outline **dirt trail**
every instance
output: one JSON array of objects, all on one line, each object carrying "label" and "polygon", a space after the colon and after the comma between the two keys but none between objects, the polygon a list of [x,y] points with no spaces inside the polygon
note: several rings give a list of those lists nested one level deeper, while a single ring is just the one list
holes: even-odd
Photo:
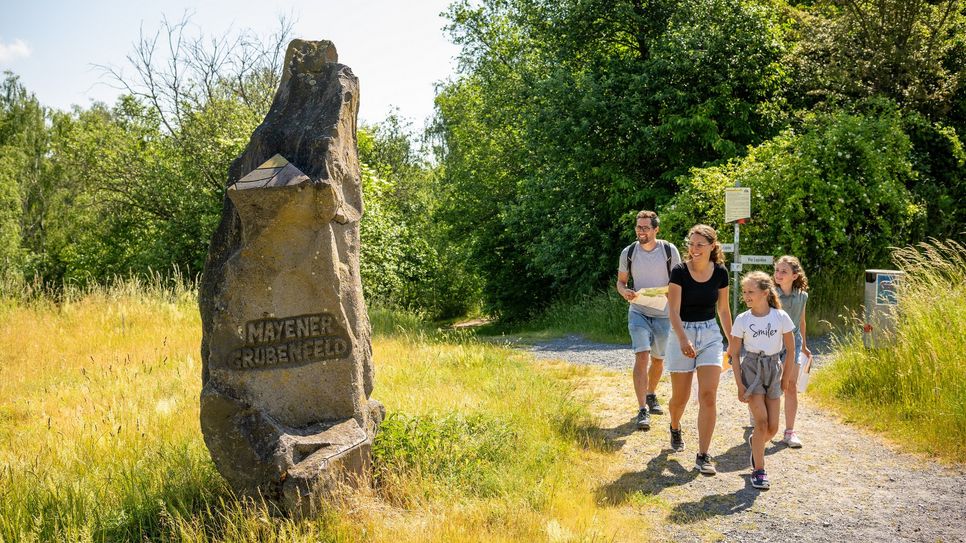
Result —
[{"label": "dirt trail", "polygon": [[[537,356],[606,367],[583,380],[581,387],[592,399],[594,412],[599,418],[603,438],[615,450],[620,461],[601,470],[598,498],[617,507],[629,507],[636,513],[652,518],[659,533],[642,535],[641,540],[674,541],[869,541],[966,542],[966,465],[950,468],[914,455],[899,452],[893,445],[866,431],[845,424],[832,414],[824,413],[804,394],[796,426],[805,447],[792,450],[775,441],[766,448],[766,465],[773,488],[759,492],[749,484],[748,408],[737,401],[734,380],[729,372],[721,382],[718,399],[718,418],[711,451],[717,462],[718,476],[703,476],[693,469],[697,440],[695,425],[698,404],[690,403],[682,423],[687,450],[677,453],[670,451],[666,415],[653,416],[650,432],[635,431],[633,416],[636,407],[628,371],[615,371],[614,357],[622,357],[630,365],[630,350],[571,339],[531,345]],[[665,407],[671,390],[665,375],[657,391]]]}]

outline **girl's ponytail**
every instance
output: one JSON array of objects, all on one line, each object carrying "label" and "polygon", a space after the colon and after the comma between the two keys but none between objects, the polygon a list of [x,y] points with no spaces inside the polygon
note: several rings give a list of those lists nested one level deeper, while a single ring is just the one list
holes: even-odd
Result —
[{"label": "girl's ponytail", "polygon": [[769,306],[775,309],[781,309],[782,307],[775,285],[773,285],[768,288],[768,293],[767,297]]}]

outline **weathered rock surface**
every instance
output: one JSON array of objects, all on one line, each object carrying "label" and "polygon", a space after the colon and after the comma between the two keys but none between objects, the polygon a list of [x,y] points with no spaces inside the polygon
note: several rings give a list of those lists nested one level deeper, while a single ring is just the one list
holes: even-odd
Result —
[{"label": "weathered rock surface", "polygon": [[204,438],[218,469],[240,495],[264,497],[290,512],[306,512],[340,482],[355,484],[365,480],[370,462],[370,445],[384,410],[378,402],[369,400],[373,384],[369,322],[362,294],[359,267],[360,241],[358,223],[363,211],[356,137],[359,85],[349,68],[339,63],[332,42],[292,41],[287,51],[282,81],[269,113],[253,134],[245,151],[230,166],[221,222],[212,240],[201,284],[199,304],[203,321],[201,419]]}]

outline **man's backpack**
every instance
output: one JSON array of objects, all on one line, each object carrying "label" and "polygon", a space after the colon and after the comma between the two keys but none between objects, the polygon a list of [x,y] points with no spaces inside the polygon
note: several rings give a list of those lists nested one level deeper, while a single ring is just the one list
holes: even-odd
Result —
[{"label": "man's backpack", "polygon": [[[634,249],[640,242],[636,241],[626,248],[626,264],[628,276],[628,280],[627,283],[629,289],[633,282],[632,268],[631,267],[633,257]],[[666,267],[669,279],[670,278],[672,254],[671,248],[669,243],[663,240],[657,240],[657,243],[663,247],[666,255]]]}]

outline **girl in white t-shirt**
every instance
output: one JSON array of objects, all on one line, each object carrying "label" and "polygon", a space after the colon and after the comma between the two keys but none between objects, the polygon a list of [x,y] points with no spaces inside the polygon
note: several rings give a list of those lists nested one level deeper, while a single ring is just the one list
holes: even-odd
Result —
[{"label": "girl in white t-shirt", "polygon": [[[737,384],[739,400],[748,404],[754,420],[754,430],[748,441],[751,449],[752,486],[761,489],[768,489],[770,485],[764,469],[764,446],[778,431],[781,394],[790,384],[790,376],[794,370],[794,325],[788,314],[782,310],[775,286],[770,276],[763,272],[751,272],[742,277],[741,286],[744,302],[750,309],[740,314],[734,321],[729,346],[729,355],[735,364],[734,371]],[[740,358],[743,346],[746,354]]]}]

